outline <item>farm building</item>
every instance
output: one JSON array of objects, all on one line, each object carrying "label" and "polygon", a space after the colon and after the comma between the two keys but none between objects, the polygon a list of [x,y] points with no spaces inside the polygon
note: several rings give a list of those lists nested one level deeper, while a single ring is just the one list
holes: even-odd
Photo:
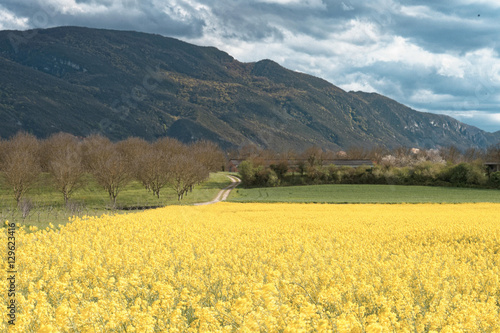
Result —
[{"label": "farm building", "polygon": [[487,167],[488,173],[490,173],[500,171],[500,162],[487,162],[483,164]]},{"label": "farm building", "polygon": [[[356,167],[364,166],[373,167],[374,163],[370,160],[362,159],[327,159],[320,161],[323,166],[331,165],[357,168]],[[290,169],[294,169],[299,168],[300,165],[308,165],[309,161],[306,159],[292,159],[287,161],[288,165]],[[228,171],[233,172],[238,172],[238,168],[243,159],[230,159],[228,163]],[[275,160],[265,160],[264,163],[268,166],[275,163],[280,162]]]}]

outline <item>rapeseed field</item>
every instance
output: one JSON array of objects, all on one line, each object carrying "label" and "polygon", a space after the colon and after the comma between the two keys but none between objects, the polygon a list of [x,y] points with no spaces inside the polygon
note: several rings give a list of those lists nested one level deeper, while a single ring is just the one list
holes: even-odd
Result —
[{"label": "rapeseed field", "polygon": [[[254,204],[219,203],[200,207],[176,206],[125,215],[75,218],[73,222],[61,227],[28,232],[22,228],[17,231],[16,246],[17,269],[16,292],[17,311],[15,325],[9,325],[7,316],[3,316],[0,331],[27,332],[400,332],[500,332],[500,204],[402,204],[398,205]],[[3,291],[9,289],[5,268],[2,272]],[[2,293],[2,304],[8,304],[7,293]]]}]

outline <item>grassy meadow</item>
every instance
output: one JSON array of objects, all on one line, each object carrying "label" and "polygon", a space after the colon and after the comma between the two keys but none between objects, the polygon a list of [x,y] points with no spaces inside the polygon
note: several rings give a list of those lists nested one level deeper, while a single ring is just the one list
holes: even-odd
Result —
[{"label": "grassy meadow", "polygon": [[314,185],[279,187],[249,188],[238,188],[230,194],[228,201],[237,202],[299,202],[322,203],[464,203],[485,202],[500,203],[500,191],[492,189],[458,188],[454,187],[410,186],[396,185],[368,185],[336,184],[334,185]]}]

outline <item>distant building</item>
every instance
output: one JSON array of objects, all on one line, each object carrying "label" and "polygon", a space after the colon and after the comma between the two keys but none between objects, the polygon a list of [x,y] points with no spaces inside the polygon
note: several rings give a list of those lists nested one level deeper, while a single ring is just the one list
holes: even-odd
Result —
[{"label": "distant building", "polygon": [[370,160],[364,159],[356,159],[358,160],[352,159],[337,159],[333,160],[325,160],[323,161],[323,165],[330,165],[341,166],[354,167],[352,168],[363,166],[373,167],[374,163]]},{"label": "distant building", "polygon": [[[332,165],[343,167],[352,167],[354,168],[362,166],[366,166],[371,168],[375,165],[371,160],[363,159],[326,159],[321,161],[323,166]],[[306,159],[291,159],[287,161],[289,169],[295,169],[302,165],[308,165],[309,161]],[[239,172],[238,168],[243,159],[230,159],[228,163],[228,171],[233,172]],[[263,162],[268,166],[277,162],[274,160],[267,160]]]},{"label": "distant building", "polygon": [[245,160],[239,159],[230,159],[228,163],[228,171],[231,172],[237,172],[239,171],[238,168],[241,162]]},{"label": "distant building", "polygon": [[496,172],[500,171],[500,162],[487,162],[483,164],[487,167],[488,174],[489,173]]}]

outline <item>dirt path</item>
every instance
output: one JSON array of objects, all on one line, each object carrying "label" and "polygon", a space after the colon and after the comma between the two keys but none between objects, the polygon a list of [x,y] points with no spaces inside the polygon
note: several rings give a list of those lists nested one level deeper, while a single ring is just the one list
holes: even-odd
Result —
[{"label": "dirt path", "polygon": [[200,203],[196,203],[194,204],[195,206],[213,204],[221,201],[225,201],[232,190],[241,183],[241,181],[238,177],[228,175],[227,177],[231,179],[232,183],[223,189],[219,191],[217,195],[212,201]]}]

